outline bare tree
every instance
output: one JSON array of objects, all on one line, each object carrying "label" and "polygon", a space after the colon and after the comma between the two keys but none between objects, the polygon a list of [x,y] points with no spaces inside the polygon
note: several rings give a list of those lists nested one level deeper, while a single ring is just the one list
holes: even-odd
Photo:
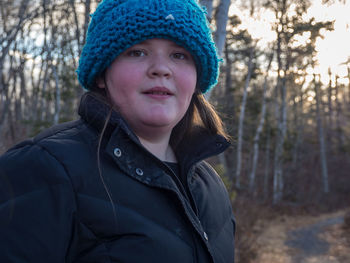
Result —
[{"label": "bare tree", "polygon": [[338,78],[340,77],[336,76],[335,77],[335,89],[334,87],[335,92],[334,97],[335,97],[336,115],[336,128],[337,146],[338,152],[341,152],[344,146],[345,142],[344,135],[341,123],[342,110],[342,106],[339,98],[340,96]]},{"label": "bare tree", "polygon": [[314,79],[313,83],[315,91],[316,111],[317,126],[318,130],[319,143],[320,151],[319,149],[320,154],[321,168],[322,174],[323,188],[323,192],[328,194],[329,190],[328,175],[328,170],[326,152],[326,148],[324,135],[324,131],[322,117],[321,108],[320,106],[321,102],[319,86],[320,86],[319,81],[319,76],[314,75]]},{"label": "bare tree", "polygon": [[207,12],[207,18],[209,22],[211,22],[213,10],[213,0],[200,0],[200,4],[206,8]]},{"label": "bare tree", "polygon": [[253,149],[254,149],[252,165],[251,171],[249,177],[249,188],[251,192],[253,191],[255,182],[256,173],[256,169],[258,161],[259,151],[259,145],[260,135],[262,132],[264,126],[266,113],[267,103],[267,97],[268,77],[268,73],[269,73],[274,54],[274,52],[272,52],[269,58],[268,67],[267,65],[266,74],[264,79],[263,90],[263,94],[261,110],[259,123],[254,137],[254,144]]},{"label": "bare tree", "polygon": [[[348,64],[347,69],[348,77],[347,75],[348,81],[348,92],[347,90],[348,96],[348,103],[349,101],[348,108],[350,112],[350,67]],[[350,64],[350,58],[348,63]]]},{"label": "bare tree", "polygon": [[[274,165],[273,198],[274,205],[282,199],[284,183],[283,178],[283,147],[285,140],[287,125],[287,110],[286,91],[287,93],[286,86],[286,78],[284,74],[284,77],[278,81],[276,89],[280,89],[281,102],[280,107],[280,111],[278,111],[277,120],[277,135],[275,148],[274,159]],[[286,69],[284,72],[287,73]]]},{"label": "bare tree", "polygon": [[56,124],[60,123],[59,122],[61,107],[60,105],[61,101],[61,91],[60,91],[58,75],[57,70],[55,65],[52,65],[52,70],[55,80],[55,108],[54,119],[53,123]]},{"label": "bare tree", "polygon": [[[214,40],[216,44],[217,48],[218,56],[222,56],[226,38],[226,29],[228,18],[228,13],[231,1],[229,0],[220,0],[219,4],[216,9],[215,11],[215,15],[214,17],[216,25],[216,29],[214,33]],[[209,13],[213,6],[213,1],[207,0],[201,1],[201,3],[205,5],[208,10],[208,15],[210,20],[210,16],[211,12]],[[205,94],[206,100],[210,100],[212,90],[210,90]]]},{"label": "bare tree", "polygon": [[264,177],[263,194],[263,198],[265,202],[268,198],[269,188],[269,184],[270,158],[270,154],[271,134],[269,126],[268,125],[267,134],[267,139],[265,153],[265,162]]},{"label": "bare tree", "polygon": [[332,73],[330,67],[328,70],[329,82],[327,92],[328,90],[328,97],[327,95],[328,103],[328,129],[327,136],[328,140],[331,140],[332,136],[332,130],[334,126],[333,121],[334,117],[333,108],[333,101],[332,103],[333,97],[333,92]]},{"label": "bare tree", "polygon": [[215,11],[215,13],[216,31],[214,33],[214,40],[217,46],[219,56],[222,56],[223,51],[226,38],[226,27],[228,19],[228,13],[231,2],[230,0],[220,0],[220,2]]},{"label": "bare tree", "polygon": [[303,76],[303,78],[300,84],[295,89],[295,94],[293,104],[294,112],[293,110],[294,122],[294,126],[296,135],[295,136],[295,142],[293,146],[292,168],[295,172],[298,168],[299,161],[298,155],[299,149],[303,139],[304,127],[303,111],[304,105],[303,94],[301,90],[304,85],[306,80],[305,76]]},{"label": "bare tree", "polygon": [[241,188],[240,179],[241,170],[242,160],[241,162],[242,156],[243,132],[245,113],[247,99],[248,93],[248,89],[252,75],[253,67],[254,47],[250,47],[250,52],[248,64],[248,70],[245,83],[240,111],[239,123],[238,128],[237,148],[237,152],[235,179],[235,184],[237,188]]}]

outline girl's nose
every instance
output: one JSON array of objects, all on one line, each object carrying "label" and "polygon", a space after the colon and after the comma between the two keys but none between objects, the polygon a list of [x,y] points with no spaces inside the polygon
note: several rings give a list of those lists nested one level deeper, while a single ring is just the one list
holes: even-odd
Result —
[{"label": "girl's nose", "polygon": [[167,61],[167,58],[162,55],[155,55],[152,59],[150,65],[148,69],[148,73],[149,77],[153,78],[156,77],[162,77],[169,78],[172,74],[171,70],[169,66],[169,61]]}]

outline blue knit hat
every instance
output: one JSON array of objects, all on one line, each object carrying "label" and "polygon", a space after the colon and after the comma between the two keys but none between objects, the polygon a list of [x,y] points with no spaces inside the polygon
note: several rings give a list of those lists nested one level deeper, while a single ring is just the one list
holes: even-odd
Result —
[{"label": "blue knit hat", "polygon": [[77,72],[79,81],[84,88],[88,90],[95,88],[96,77],[104,71],[114,60],[118,55],[128,48],[147,39],[158,38],[162,38],[171,40],[187,49],[192,55],[196,64],[198,82],[197,84],[203,94],[214,86],[217,82],[219,71],[219,60],[215,44],[214,44],[204,10],[200,7],[196,0],[103,0],[98,6],[95,12],[92,16],[89,26],[85,45],[82,51]]}]

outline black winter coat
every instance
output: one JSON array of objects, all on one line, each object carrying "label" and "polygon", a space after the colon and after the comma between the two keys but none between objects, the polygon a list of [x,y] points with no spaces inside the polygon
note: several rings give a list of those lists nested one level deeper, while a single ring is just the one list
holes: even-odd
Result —
[{"label": "black winter coat", "polygon": [[79,111],[80,120],[55,126],[45,131],[34,138],[23,142],[11,149],[0,158],[0,262],[61,263],[65,262],[104,263],[111,262],[134,263],[146,262],[177,263],[197,262],[234,263],[234,237],[235,225],[231,207],[227,192],[218,175],[203,159],[222,152],[229,145],[224,138],[199,132],[190,140],[181,143],[176,154],[183,171],[187,176],[188,192],[177,182],[168,166],[145,150],[123,120],[114,111],[102,141],[98,167],[97,146],[108,108],[91,95],[86,95],[82,100]]}]

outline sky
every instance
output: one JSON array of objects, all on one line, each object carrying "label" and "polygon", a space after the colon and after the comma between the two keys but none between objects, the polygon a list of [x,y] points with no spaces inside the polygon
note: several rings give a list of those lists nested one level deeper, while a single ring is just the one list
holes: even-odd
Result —
[{"label": "sky", "polygon": [[[347,83],[348,81],[347,74],[347,67],[343,63],[350,60],[350,2],[349,0],[344,3],[340,3],[344,1],[334,0],[334,4],[330,5],[323,5],[321,0],[312,0],[312,5],[308,11],[307,17],[315,17],[316,21],[335,20],[334,27],[334,31],[330,32],[324,32],[324,39],[319,39],[316,46],[318,53],[316,57],[319,63],[319,67],[315,70],[321,74],[321,80],[326,83],[328,82],[328,69],[330,68],[333,73],[340,76],[340,82]],[[259,45],[264,46],[275,38],[274,34],[271,30],[271,23],[274,19],[274,15],[272,12],[266,11],[254,18],[250,18],[248,10],[245,12],[233,5],[232,5],[229,13],[236,13],[241,17],[243,24],[254,38],[259,39]]]},{"label": "sky", "polygon": [[326,19],[329,20],[335,20],[334,26],[335,30],[331,32],[325,32],[325,38],[318,41],[317,45],[318,53],[317,57],[320,64],[320,70],[323,76],[325,70],[327,71],[329,67],[341,77],[345,77],[347,74],[347,68],[343,63],[350,60],[350,1],[347,1],[344,5],[338,2],[334,5],[328,6],[321,5],[321,0],[314,0],[315,4],[311,7],[310,14],[312,15],[318,20]]}]

